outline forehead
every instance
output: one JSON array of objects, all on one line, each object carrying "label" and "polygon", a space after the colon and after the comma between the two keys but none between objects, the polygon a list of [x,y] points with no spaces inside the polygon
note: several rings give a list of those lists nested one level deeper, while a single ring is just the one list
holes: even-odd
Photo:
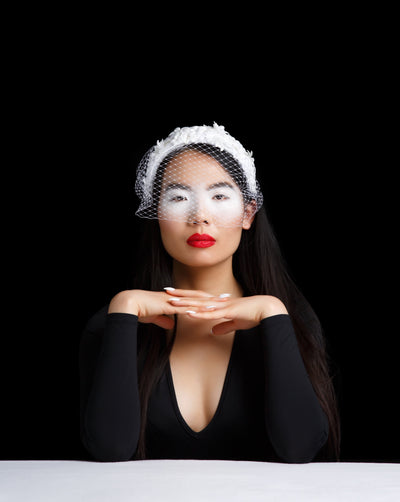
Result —
[{"label": "forehead", "polygon": [[201,182],[214,183],[223,181],[232,182],[233,181],[231,177],[218,161],[209,155],[194,150],[190,150],[181,153],[174,157],[168,164],[164,172],[163,179],[163,183],[167,183],[173,182],[191,185]]}]

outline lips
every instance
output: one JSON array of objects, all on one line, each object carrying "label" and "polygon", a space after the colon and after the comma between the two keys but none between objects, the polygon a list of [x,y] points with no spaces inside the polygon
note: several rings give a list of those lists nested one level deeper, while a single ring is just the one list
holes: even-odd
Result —
[{"label": "lips", "polygon": [[187,239],[187,243],[191,246],[199,248],[205,248],[210,247],[214,245],[216,241],[213,237],[207,234],[200,234],[196,233],[191,236]]}]

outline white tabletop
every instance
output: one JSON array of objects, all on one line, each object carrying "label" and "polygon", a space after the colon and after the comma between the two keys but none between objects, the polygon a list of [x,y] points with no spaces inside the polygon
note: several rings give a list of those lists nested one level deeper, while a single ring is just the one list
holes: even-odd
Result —
[{"label": "white tabletop", "polygon": [[78,461],[0,461],[0,502],[7,502],[96,502],[149,501],[198,502],[226,502],[280,501],[284,502],[369,501],[400,501],[400,464],[380,463],[326,463],[290,464],[247,462],[180,460],[151,460],[114,463],[101,463]]}]

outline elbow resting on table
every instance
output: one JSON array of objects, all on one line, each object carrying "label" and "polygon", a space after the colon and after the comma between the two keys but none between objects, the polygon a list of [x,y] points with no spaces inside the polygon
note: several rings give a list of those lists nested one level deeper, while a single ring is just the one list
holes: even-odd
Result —
[{"label": "elbow resting on table", "polygon": [[137,438],[133,445],[131,444],[119,444],[111,440],[106,441],[103,437],[101,441],[93,439],[89,439],[86,434],[82,434],[81,440],[87,450],[96,461],[103,462],[123,462],[132,460],[137,448]]},{"label": "elbow resting on table", "polygon": [[309,440],[306,442],[302,442],[295,444],[285,444],[275,445],[275,450],[282,462],[289,463],[307,463],[312,462],[326,442],[328,438],[328,433],[325,429],[320,435],[313,440]]}]

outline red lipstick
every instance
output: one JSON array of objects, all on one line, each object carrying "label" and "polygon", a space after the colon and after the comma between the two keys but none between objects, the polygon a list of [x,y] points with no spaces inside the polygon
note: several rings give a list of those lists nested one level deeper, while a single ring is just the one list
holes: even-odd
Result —
[{"label": "red lipstick", "polygon": [[205,248],[210,247],[214,245],[216,241],[215,240],[212,236],[205,234],[200,234],[196,233],[191,236],[187,239],[187,243],[191,246],[199,248]]}]

